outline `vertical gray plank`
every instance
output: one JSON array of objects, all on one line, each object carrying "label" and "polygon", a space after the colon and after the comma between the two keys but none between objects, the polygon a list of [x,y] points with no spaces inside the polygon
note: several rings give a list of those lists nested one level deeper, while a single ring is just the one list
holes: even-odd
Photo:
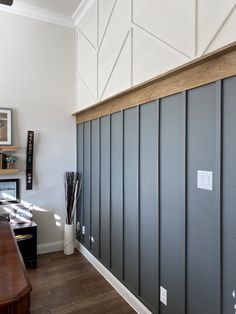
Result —
[{"label": "vertical gray plank", "polygon": [[85,122],[84,125],[84,191],[83,195],[84,199],[84,224],[85,228],[84,243],[87,248],[90,248],[90,205],[91,207],[90,200],[90,168],[91,164],[90,163],[91,153],[90,151],[91,147],[90,142],[91,138],[90,122]]},{"label": "vertical gray plank", "polygon": [[100,256],[104,264],[108,267],[110,267],[110,116],[106,116],[101,118],[101,161],[100,196],[100,237],[101,235],[100,244]]},{"label": "vertical gray plank", "polygon": [[124,279],[129,288],[138,294],[139,264],[139,223],[138,219],[139,215],[138,208],[138,158],[138,112],[137,108],[124,110]]},{"label": "vertical gray plank", "polygon": [[124,259],[125,249],[124,242],[125,242],[124,219],[125,219],[124,210],[124,110],[121,111],[122,127],[122,174],[121,172],[122,180],[122,192],[121,196],[122,200],[122,213],[123,215],[122,228],[123,226],[122,231],[123,231],[122,236],[122,257],[123,255],[122,262],[122,280],[124,281],[125,272],[124,271],[125,257]]},{"label": "vertical gray plank", "polygon": [[[223,85],[223,153],[223,230],[223,310],[222,314],[236,313],[234,307],[236,303],[236,77],[232,77],[224,80]],[[233,294],[235,290],[235,297]]]},{"label": "vertical gray plank", "polygon": [[[188,293],[187,306],[187,314],[220,314],[220,207],[218,195],[219,189],[219,170],[216,153],[218,153],[216,136],[218,125],[216,109],[216,87],[214,83],[188,91],[188,139],[187,143],[188,147],[187,190],[188,206],[187,265],[187,289]],[[203,190],[197,188],[197,170],[213,171],[213,191]]]},{"label": "vertical gray plank", "polygon": [[120,112],[111,115],[111,266],[114,273],[122,280],[123,264],[123,220],[122,183],[122,166],[123,143],[122,136],[123,138],[122,113]]},{"label": "vertical gray plank", "polygon": [[218,205],[218,207],[216,208],[220,215],[219,220],[219,236],[220,244],[219,242],[220,248],[220,258],[219,262],[220,264],[219,283],[220,289],[219,312],[222,313],[222,121],[222,81],[220,80],[221,81],[216,81],[215,85],[216,89],[216,153],[215,151],[216,162],[217,176],[218,178],[217,183],[215,186],[216,197],[216,201]]},{"label": "vertical gray plank", "polygon": [[[83,123],[77,125],[77,170],[82,176],[82,181],[83,179]],[[82,184],[80,197],[78,201],[77,212],[77,223],[79,220],[80,226],[80,239],[81,243],[83,242],[83,238],[81,234],[81,230],[83,223],[83,184]]]},{"label": "vertical gray plank", "polygon": [[97,119],[91,122],[92,141],[91,150],[91,206],[91,248],[96,256],[99,257],[99,139],[99,120]]},{"label": "vertical gray plank", "polygon": [[185,98],[182,93],[161,99],[161,107],[160,114],[161,118],[160,127],[160,285],[166,289],[168,294],[168,307],[161,303],[160,308],[160,313],[165,314],[180,313],[185,314],[185,118]]},{"label": "vertical gray plank", "polygon": [[157,192],[158,176],[158,155],[158,148],[157,150],[158,142],[157,138],[158,132],[158,106],[156,102],[154,102],[140,106],[140,295],[142,299],[155,313],[158,311],[158,271],[157,267],[158,263],[157,259],[158,255],[157,249],[158,233],[157,217],[158,215],[158,197]]}]

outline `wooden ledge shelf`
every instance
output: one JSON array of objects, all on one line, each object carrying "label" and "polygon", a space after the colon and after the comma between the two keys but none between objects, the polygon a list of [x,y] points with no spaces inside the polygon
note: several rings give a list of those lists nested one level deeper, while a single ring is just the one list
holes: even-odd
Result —
[{"label": "wooden ledge shelf", "polygon": [[0,169],[0,175],[5,175],[16,174],[20,172],[20,169],[14,169],[16,168],[12,169]]},{"label": "wooden ledge shelf", "polygon": [[76,122],[79,123],[85,122],[126,109],[131,108],[143,104],[168,96],[190,89],[198,87],[219,80],[236,75],[236,41],[230,44],[213,52],[193,60],[165,73],[143,83],[128,89],[120,93],[99,102],[87,108],[81,110],[73,114],[76,118]]},{"label": "wooden ledge shelf", "polygon": [[18,147],[14,146],[0,146],[0,153],[3,152],[17,152],[18,151]]}]

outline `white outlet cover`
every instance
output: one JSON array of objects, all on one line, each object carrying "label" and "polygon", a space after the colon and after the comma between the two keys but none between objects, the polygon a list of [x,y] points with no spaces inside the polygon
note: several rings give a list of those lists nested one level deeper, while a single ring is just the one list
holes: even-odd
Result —
[{"label": "white outlet cover", "polygon": [[208,171],[198,170],[197,173],[197,188],[200,189],[208,190],[212,191],[213,189],[213,173],[212,171]]},{"label": "white outlet cover", "polygon": [[167,290],[161,286],[160,287],[160,300],[163,304],[167,306]]}]

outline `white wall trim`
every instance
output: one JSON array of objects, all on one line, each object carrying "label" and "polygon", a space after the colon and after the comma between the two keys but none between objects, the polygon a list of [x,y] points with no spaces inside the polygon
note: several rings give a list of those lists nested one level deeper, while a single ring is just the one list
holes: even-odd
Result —
[{"label": "white wall trim", "polygon": [[1,5],[0,6],[0,11],[4,11],[6,12],[15,14],[43,21],[68,27],[73,28],[74,26],[73,20],[72,20],[71,16],[58,13],[48,10],[33,6],[21,3],[16,3],[11,6]]},{"label": "white wall trim", "polygon": [[151,312],[133,295],[116,277],[104,266],[82,245],[77,241],[76,242],[76,246],[79,250],[85,257],[102,275],[114,288],[130,305],[137,313],[142,314],[151,314]]},{"label": "white wall trim", "polygon": [[74,25],[77,26],[79,22],[83,17],[86,13],[94,1],[95,0],[82,0],[78,7],[77,8],[72,16],[72,20],[74,21]]},{"label": "white wall trim", "polygon": [[48,253],[55,252],[63,250],[64,246],[64,241],[55,241],[57,242],[53,242],[42,244],[37,245],[37,253],[39,254],[43,254]]},{"label": "white wall trim", "polygon": [[192,59],[193,58],[182,51],[172,45],[165,40],[151,32],[143,27],[139,25],[134,22],[132,22],[131,25],[133,28],[141,32],[143,35],[152,40],[154,40],[162,47],[170,52],[170,53],[178,58],[183,61],[186,62]]},{"label": "white wall trim", "polygon": [[212,37],[202,52],[200,52],[200,56],[206,54],[207,52],[207,51],[213,42],[214,40],[220,32],[226,23],[229,19],[232,14],[236,8],[236,4],[234,4],[232,8],[228,11],[228,13],[224,19],[220,24]]}]

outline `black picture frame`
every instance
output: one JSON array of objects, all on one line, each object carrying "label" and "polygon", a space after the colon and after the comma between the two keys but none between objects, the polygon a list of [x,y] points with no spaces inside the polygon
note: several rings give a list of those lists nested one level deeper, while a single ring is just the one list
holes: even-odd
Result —
[{"label": "black picture frame", "polygon": [[19,189],[20,187],[19,179],[0,179],[0,204],[17,203],[21,202],[20,201]]}]

